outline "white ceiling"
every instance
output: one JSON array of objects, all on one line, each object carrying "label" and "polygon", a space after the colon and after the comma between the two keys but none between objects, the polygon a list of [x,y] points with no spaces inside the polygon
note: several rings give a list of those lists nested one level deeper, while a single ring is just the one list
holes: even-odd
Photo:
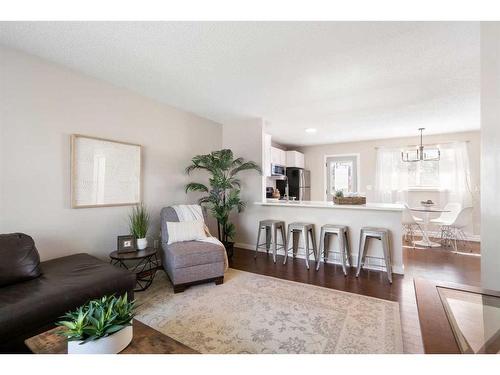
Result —
[{"label": "white ceiling", "polygon": [[[241,118],[256,117],[266,119],[268,131],[279,142],[291,145],[303,145],[416,135],[418,127],[427,127],[426,134],[441,133],[479,129],[479,69],[479,23],[473,22],[0,22],[0,43],[34,54],[221,123],[228,123]],[[304,133],[304,128],[318,128],[315,134]]]}]

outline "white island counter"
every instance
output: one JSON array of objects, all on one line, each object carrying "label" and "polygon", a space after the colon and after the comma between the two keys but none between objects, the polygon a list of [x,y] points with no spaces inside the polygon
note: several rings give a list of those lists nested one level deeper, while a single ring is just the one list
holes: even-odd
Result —
[{"label": "white island counter", "polygon": [[350,210],[365,210],[388,211],[393,211],[400,212],[403,210],[403,206],[398,204],[374,203],[369,203],[362,205],[339,205],[332,202],[320,201],[300,201],[270,200],[270,199],[263,202],[255,202],[256,205],[271,206],[295,207],[314,208],[328,208]]},{"label": "white island counter", "polygon": [[[349,227],[349,238],[352,262],[356,265],[359,243],[360,229],[366,226],[388,228],[391,233],[391,255],[394,273],[403,274],[404,268],[402,250],[402,214],[403,206],[395,204],[369,203],[365,205],[337,205],[332,202],[316,201],[285,201],[267,200],[263,202],[255,202],[255,206],[259,206],[258,215],[254,216],[256,231],[258,224],[257,220],[274,219],[285,221],[286,225],[292,222],[309,222],[315,224],[317,242],[319,247],[319,235],[321,226],[325,224],[332,224],[345,225]],[[382,249],[380,241],[374,239],[369,241],[367,256],[382,257]],[[384,262],[368,257],[365,262],[365,268],[380,269]],[[338,243],[335,235],[335,240],[330,242],[330,246],[333,250],[338,251]],[[340,259],[339,254],[330,253],[333,262],[338,263]],[[298,257],[303,257],[300,251]],[[312,266],[310,272],[314,272]],[[302,261],[298,259],[294,261]]]}]

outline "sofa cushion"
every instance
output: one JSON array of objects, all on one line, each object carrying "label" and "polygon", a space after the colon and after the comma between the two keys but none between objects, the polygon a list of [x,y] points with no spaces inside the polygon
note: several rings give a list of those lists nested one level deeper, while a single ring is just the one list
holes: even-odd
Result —
[{"label": "sofa cushion", "polygon": [[128,291],[133,291],[135,284],[135,275],[127,270],[111,265],[87,254],[76,254],[69,256],[58,258],[41,263],[43,274],[38,278],[6,286],[0,288],[0,342],[31,332],[39,328],[57,321],[63,314],[80,306],[92,299],[112,294],[122,294]]},{"label": "sofa cushion", "polygon": [[13,233],[9,234],[0,234],[0,286],[8,285],[35,278],[41,275],[40,266],[40,260],[39,255],[32,238],[26,234],[20,233]]},{"label": "sofa cushion", "polygon": [[224,254],[225,250],[222,246],[212,243],[197,241],[186,241],[184,242],[179,242],[164,246],[165,248],[165,257],[172,269],[182,268],[199,265],[221,262],[225,262]]},{"label": "sofa cushion", "polygon": [[195,221],[171,222],[167,222],[168,238],[168,245],[178,242],[189,241],[204,240],[207,236],[205,229],[205,225],[203,221],[199,220],[193,220]]},{"label": "sofa cushion", "polygon": [[175,210],[173,207],[166,207],[161,210],[161,238],[162,242],[167,243],[169,239],[168,231],[166,223],[169,222],[179,222],[179,219]]}]

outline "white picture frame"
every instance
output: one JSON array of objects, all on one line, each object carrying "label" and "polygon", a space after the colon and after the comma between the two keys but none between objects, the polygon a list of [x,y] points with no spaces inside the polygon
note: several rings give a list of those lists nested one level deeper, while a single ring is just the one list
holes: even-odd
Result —
[{"label": "white picture frame", "polygon": [[77,134],[71,134],[71,208],[78,208],[107,207],[115,206],[138,205],[142,200],[142,145]]}]

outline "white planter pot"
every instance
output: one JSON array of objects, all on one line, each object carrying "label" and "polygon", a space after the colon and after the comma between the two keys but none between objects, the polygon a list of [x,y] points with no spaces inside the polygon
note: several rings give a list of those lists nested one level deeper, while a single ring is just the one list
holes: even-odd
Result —
[{"label": "white planter pot", "polygon": [[146,248],[148,243],[146,238],[139,238],[141,239],[137,239],[137,248],[140,250],[142,250]]},{"label": "white planter pot", "polygon": [[132,340],[133,336],[133,326],[128,326],[109,336],[101,338],[100,339],[82,344],[82,341],[68,341],[68,354],[117,354],[126,348]]}]

